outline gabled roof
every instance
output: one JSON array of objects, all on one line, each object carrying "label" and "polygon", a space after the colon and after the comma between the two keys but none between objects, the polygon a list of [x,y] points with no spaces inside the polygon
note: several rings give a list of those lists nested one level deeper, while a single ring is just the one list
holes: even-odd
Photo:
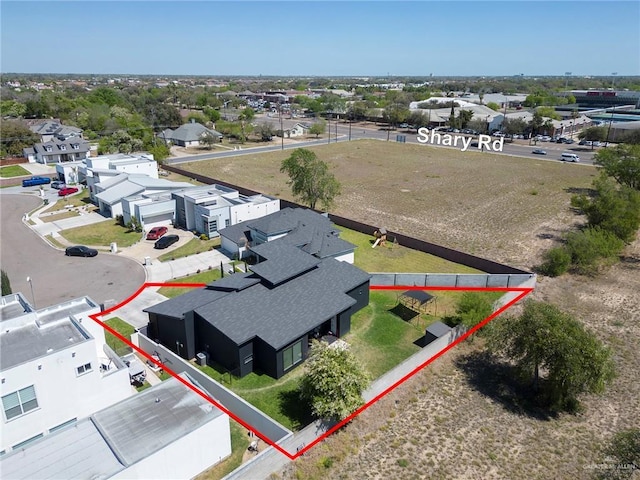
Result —
[{"label": "gabled roof", "polygon": [[300,224],[309,225],[315,226],[324,230],[336,230],[328,217],[319,214],[308,209],[298,208],[286,208],[247,223],[248,227],[263,233],[268,236],[272,236],[290,232]]},{"label": "gabled roof", "polygon": [[[64,140],[60,140],[56,138],[50,141],[42,143],[36,143],[33,148],[35,152],[38,152],[44,155],[49,154],[69,153],[78,152],[78,153],[82,152],[86,153],[90,150],[90,146],[88,142],[80,138],[71,138]],[[73,145],[78,145],[78,148],[74,150]],[[46,150],[51,146],[51,151]]]},{"label": "gabled roof", "polygon": [[299,248],[278,241],[274,241],[261,244],[251,248],[252,251],[268,261],[259,263],[250,267],[252,271],[271,284],[276,285],[294,278],[311,269],[319,264],[321,260],[300,250]]},{"label": "gabled roof", "polygon": [[170,139],[175,140],[187,142],[199,141],[204,133],[208,132],[217,137],[222,137],[222,134],[214,130],[209,129],[202,125],[198,123],[189,123],[182,125],[172,132]]},{"label": "gabled roof", "polygon": [[238,292],[232,292],[211,302],[196,308],[195,313],[214,326],[237,344],[241,345],[255,337],[259,337],[273,348],[279,350],[334,316],[346,310],[356,301],[345,293],[368,281],[370,275],[347,263],[328,258],[319,262],[317,266],[292,280],[273,287],[260,283]]}]

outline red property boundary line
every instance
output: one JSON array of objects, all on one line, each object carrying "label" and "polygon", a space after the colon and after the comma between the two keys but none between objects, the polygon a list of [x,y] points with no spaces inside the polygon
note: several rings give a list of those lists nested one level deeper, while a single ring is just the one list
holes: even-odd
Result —
[{"label": "red property boundary line", "polygon": [[510,292],[521,292],[517,296],[457,339],[397,381],[361,407],[352,414],[337,424],[300,450],[294,453],[289,452],[238,417],[214,399],[177,374],[162,363],[124,337],[110,326],[103,322],[99,318],[114,312],[133,300],[148,287],[200,288],[205,287],[205,283],[144,283],[135,293],[121,303],[104,311],[88,316],[110,333],[125,343],[142,356],[175,378],[187,387],[256,435],[268,444],[290,459],[294,460],[362,413],[383,397],[419,372],[427,366],[501,314],[534,290],[529,287],[442,287],[437,286],[429,287],[405,286],[370,286],[370,290],[392,290],[455,291],[487,291]]}]

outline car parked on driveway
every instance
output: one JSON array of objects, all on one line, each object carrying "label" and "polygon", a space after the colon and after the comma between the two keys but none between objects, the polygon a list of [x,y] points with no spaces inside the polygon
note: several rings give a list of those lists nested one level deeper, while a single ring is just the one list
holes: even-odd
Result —
[{"label": "car parked on driveway", "polygon": [[84,246],[73,246],[65,248],[65,255],[68,256],[93,257],[97,256],[98,252],[97,250]]},{"label": "car parked on driveway", "polygon": [[78,192],[78,188],[74,187],[64,187],[59,190],[58,193],[59,196],[65,196]]},{"label": "car parked on driveway", "polygon": [[25,187],[41,185],[45,184],[49,184],[51,181],[51,179],[47,177],[35,176],[33,176],[30,178],[22,180],[22,186]]},{"label": "car parked on driveway", "polygon": [[532,151],[533,154],[544,155],[545,155],[548,153],[544,150],[540,149],[536,149]]},{"label": "car parked on driveway", "polygon": [[161,238],[155,242],[154,247],[156,249],[162,249],[166,248],[175,243],[179,241],[179,236],[177,235],[166,235]]},{"label": "car parked on driveway", "polygon": [[166,226],[159,226],[157,227],[153,227],[148,233],[146,239],[149,240],[157,240],[167,233],[168,229]]},{"label": "car parked on driveway", "polygon": [[58,180],[56,180],[51,182],[51,187],[55,189],[60,189],[66,187],[65,182]]}]

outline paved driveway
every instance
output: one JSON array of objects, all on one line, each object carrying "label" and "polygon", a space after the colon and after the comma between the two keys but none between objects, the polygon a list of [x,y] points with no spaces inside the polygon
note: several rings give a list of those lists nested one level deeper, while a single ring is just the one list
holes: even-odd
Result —
[{"label": "paved driveway", "polygon": [[13,292],[20,291],[33,303],[31,288],[26,278],[31,276],[36,307],[40,308],[85,295],[100,303],[110,300],[117,302],[123,301],[136,291],[145,280],[145,273],[142,266],[129,258],[101,252],[96,258],[65,257],[64,253],[50,246],[21,221],[23,214],[41,205],[41,200],[35,196],[5,194],[0,195],[1,206],[0,213],[0,266],[8,273]]}]

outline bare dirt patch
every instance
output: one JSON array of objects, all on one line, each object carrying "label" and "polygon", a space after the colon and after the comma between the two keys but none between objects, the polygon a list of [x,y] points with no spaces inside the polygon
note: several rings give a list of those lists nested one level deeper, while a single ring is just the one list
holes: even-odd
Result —
[{"label": "bare dirt patch", "polygon": [[[314,147],[319,157],[332,165],[336,176],[342,184],[342,195],[338,197],[333,213],[366,222],[518,267],[530,268],[539,248],[548,245],[577,220],[568,208],[572,190],[589,187],[596,170],[590,167],[543,160],[519,158],[482,153],[466,153],[426,146],[375,141],[355,141]],[[180,166],[185,169],[286,199],[292,199],[285,175],[279,171],[280,162],[291,153],[286,151],[196,162]]]},{"label": "bare dirt patch", "polygon": [[[460,365],[461,359],[479,349],[479,342],[458,346],[363,413],[341,431],[326,440],[273,478],[320,479],[422,479],[581,479],[594,478],[588,466],[602,462],[601,448],[616,430],[640,425],[640,351],[640,240],[627,248],[622,262],[595,278],[566,275],[556,279],[540,278],[533,297],[553,303],[579,319],[613,349],[619,376],[603,396],[589,395],[583,397],[584,413],[547,418],[516,410],[487,389],[492,380],[474,382]],[[315,148],[319,157],[333,164],[344,193],[338,198],[335,213],[519,267],[529,268],[538,263],[542,252],[583,220],[569,209],[572,192],[589,187],[597,171],[587,166],[478,153],[463,153],[422,146],[370,141],[361,141]],[[189,165],[194,171],[283,198],[290,198],[285,176],[279,172],[279,164],[288,152],[278,152],[265,155],[252,155]]]}]

